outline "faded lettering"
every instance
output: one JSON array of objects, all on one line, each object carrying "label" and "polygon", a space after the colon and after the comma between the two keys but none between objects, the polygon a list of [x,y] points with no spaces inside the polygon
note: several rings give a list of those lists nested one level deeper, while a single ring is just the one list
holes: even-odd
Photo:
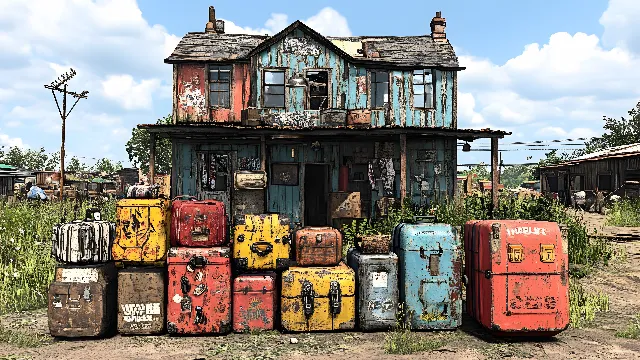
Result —
[{"label": "faded lettering", "polygon": [[524,309],[531,310],[547,309],[552,310],[556,308],[557,302],[556,298],[552,296],[548,296],[544,297],[540,296],[515,296],[515,299],[510,302],[510,308],[514,310],[520,310]]},{"label": "faded lettering", "polygon": [[161,303],[147,303],[145,304],[123,304],[121,307],[123,314],[123,320],[126,322],[149,322],[153,321],[154,316],[160,315],[160,311]]},{"label": "faded lettering", "polygon": [[546,236],[547,234],[546,229],[542,228],[534,227],[515,227],[517,228],[510,229],[506,229],[507,235],[510,236],[523,234],[521,235],[539,235]]},{"label": "faded lettering", "polygon": [[373,288],[387,288],[388,274],[387,272],[373,272],[371,273],[370,274],[370,280]]},{"label": "faded lettering", "polygon": [[64,282],[89,283],[92,282],[97,282],[99,277],[98,270],[96,269],[86,269],[75,268],[71,269],[62,269],[61,274],[59,281]]}]

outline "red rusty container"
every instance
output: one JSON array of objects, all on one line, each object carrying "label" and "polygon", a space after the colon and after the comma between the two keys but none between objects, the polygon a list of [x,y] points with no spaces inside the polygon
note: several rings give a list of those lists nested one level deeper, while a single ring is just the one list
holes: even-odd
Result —
[{"label": "red rusty container", "polygon": [[197,248],[171,248],[168,253],[168,271],[169,275],[167,317],[167,331],[171,334],[200,334],[227,333],[231,328],[231,274],[230,251],[229,247]]},{"label": "red rusty container", "polygon": [[297,266],[334,266],[339,264],[342,258],[342,252],[343,240],[342,235],[337,229],[329,227],[305,227],[296,231],[294,235],[294,246]]},{"label": "red rusty container", "polygon": [[276,296],[275,277],[274,273],[263,274],[241,275],[234,280],[233,287],[233,330],[236,332],[245,332],[255,330],[273,330],[274,328],[277,300]]},{"label": "red rusty container", "polygon": [[171,230],[170,234],[171,246],[202,247],[225,245],[227,238],[227,219],[225,213],[224,203],[216,200],[209,200],[199,201],[194,197],[183,197],[190,200],[175,200],[181,197],[177,197],[172,203],[171,210]]},{"label": "red rusty container", "polygon": [[500,335],[553,336],[565,330],[569,324],[569,305],[568,242],[557,223],[521,220],[484,220],[465,223],[465,272],[467,279],[467,312],[482,325]]},{"label": "red rusty container", "polygon": [[349,168],[346,166],[341,166],[339,169],[338,191],[345,192],[348,190],[348,186]]}]

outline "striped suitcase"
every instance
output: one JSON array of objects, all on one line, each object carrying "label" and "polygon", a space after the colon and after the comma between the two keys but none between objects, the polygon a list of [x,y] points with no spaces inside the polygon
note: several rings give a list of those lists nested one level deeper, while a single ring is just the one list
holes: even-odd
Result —
[{"label": "striped suitcase", "polygon": [[80,220],[54,226],[53,230],[52,245],[52,256],[58,261],[63,263],[80,264],[88,264],[103,263],[112,260],[111,249],[115,234],[115,224],[105,221],[100,221],[98,211],[94,209],[88,209],[85,220]]}]

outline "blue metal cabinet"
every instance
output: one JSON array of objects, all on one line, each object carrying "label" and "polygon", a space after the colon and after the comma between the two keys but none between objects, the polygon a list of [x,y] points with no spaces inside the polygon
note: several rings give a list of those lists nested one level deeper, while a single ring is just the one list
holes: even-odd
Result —
[{"label": "blue metal cabinet", "polygon": [[400,301],[404,303],[405,321],[410,324],[412,329],[454,329],[461,325],[462,315],[461,284],[462,275],[461,256],[462,252],[458,229],[450,225],[419,222],[412,224],[405,223],[397,225],[393,232],[394,251],[398,255],[399,263],[398,283],[399,287]]},{"label": "blue metal cabinet", "polygon": [[395,253],[385,254],[363,254],[358,250],[352,247],[347,254],[347,264],[356,271],[356,288],[357,306],[356,306],[358,325],[361,330],[368,330],[389,329],[394,326],[397,320],[398,296],[398,258]]}]

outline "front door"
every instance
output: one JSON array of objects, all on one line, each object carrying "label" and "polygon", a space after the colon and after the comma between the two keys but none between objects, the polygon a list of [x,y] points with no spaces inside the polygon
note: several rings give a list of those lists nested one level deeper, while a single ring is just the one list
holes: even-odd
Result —
[{"label": "front door", "polygon": [[329,198],[328,188],[329,170],[328,165],[320,164],[305,164],[304,189],[304,212],[305,226],[326,226],[328,222],[328,196]]},{"label": "front door", "polygon": [[227,216],[231,213],[230,200],[231,183],[232,179],[231,160],[231,153],[204,151],[197,153],[198,166],[197,179],[197,198],[204,200],[214,200],[223,201]]}]

